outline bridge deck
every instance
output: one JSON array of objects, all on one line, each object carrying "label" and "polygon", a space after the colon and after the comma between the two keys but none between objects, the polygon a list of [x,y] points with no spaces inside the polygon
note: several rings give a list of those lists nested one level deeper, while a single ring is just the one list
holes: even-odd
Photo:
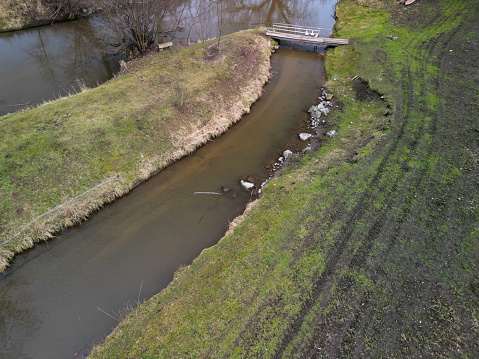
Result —
[{"label": "bridge deck", "polygon": [[317,37],[308,35],[304,35],[285,33],[274,31],[267,31],[266,35],[276,39],[282,40],[286,40],[294,42],[298,42],[315,45],[325,45],[334,46],[345,45],[349,43],[349,39],[342,39],[321,37]]},{"label": "bridge deck", "polygon": [[330,31],[330,29],[316,28],[306,26],[286,24],[274,23],[272,28],[267,29],[266,35],[279,40],[284,40],[314,45],[323,45],[332,46],[345,45],[349,43],[348,39],[340,39],[325,37],[319,37],[322,30],[326,30]]}]

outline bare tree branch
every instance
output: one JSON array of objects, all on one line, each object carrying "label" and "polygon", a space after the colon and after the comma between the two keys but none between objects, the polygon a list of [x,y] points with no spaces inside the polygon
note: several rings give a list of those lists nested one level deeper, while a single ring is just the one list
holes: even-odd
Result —
[{"label": "bare tree branch", "polygon": [[167,14],[172,12],[177,2],[176,0],[97,0],[104,16],[108,22],[109,26],[114,33],[124,52],[127,55],[137,52],[142,53],[152,45],[156,39],[156,34],[161,30],[161,23]]}]

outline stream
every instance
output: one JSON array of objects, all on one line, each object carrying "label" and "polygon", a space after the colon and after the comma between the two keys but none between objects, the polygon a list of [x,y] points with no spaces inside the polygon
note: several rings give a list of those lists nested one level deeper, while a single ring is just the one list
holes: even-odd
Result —
[{"label": "stream", "polygon": [[[126,195],[90,217],[84,224],[62,232],[53,239],[17,256],[10,267],[0,277],[0,358],[80,358],[86,356],[92,346],[104,339],[117,324],[122,315],[137,302],[147,299],[166,287],[179,267],[188,264],[206,248],[217,243],[227,229],[229,222],[242,213],[251,196],[239,186],[239,179],[244,176],[251,176],[258,180],[268,175],[266,167],[275,161],[304,127],[309,117],[306,111],[317,100],[324,78],[322,57],[316,52],[282,46],[272,57],[272,78],[265,88],[262,96],[253,106],[251,112],[222,136],[200,148],[193,154],[171,165]],[[313,25],[331,28],[335,1],[304,1],[321,10]],[[249,21],[260,21],[261,17],[251,11]],[[269,1],[276,9],[281,1]],[[194,192],[217,192],[223,195],[205,194]],[[222,192],[221,187],[232,188],[227,193]]]}]

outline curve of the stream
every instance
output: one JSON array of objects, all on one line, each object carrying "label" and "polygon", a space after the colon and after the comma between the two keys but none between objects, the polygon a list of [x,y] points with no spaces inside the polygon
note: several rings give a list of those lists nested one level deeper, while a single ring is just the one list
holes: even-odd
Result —
[{"label": "curve of the stream", "polygon": [[[264,166],[273,158],[277,157],[293,133],[293,129],[309,118],[305,111],[318,96],[323,65],[317,53],[290,49],[281,49],[272,58],[273,78],[265,88],[263,96],[240,122],[221,137],[201,148],[191,156],[177,162],[135,189],[128,195],[99,212],[81,226],[63,232],[55,239],[18,256],[0,280],[0,338],[0,358],[65,358],[79,356],[110,332],[124,308],[137,301],[150,297],[166,286],[179,266],[190,263],[203,249],[216,243],[221,237],[232,219],[243,212],[250,195],[239,187],[239,179],[245,175],[258,178],[264,175]],[[221,192],[222,186],[232,188],[221,196],[194,192]]]},{"label": "curve of the stream", "polygon": [[[287,144],[308,119],[307,108],[316,101],[324,75],[322,61],[316,52],[312,52],[281,48],[272,58],[273,77],[264,90],[264,94],[247,115],[224,135],[162,171],[124,197],[94,215],[82,225],[61,233],[54,239],[16,257],[9,269],[0,276],[0,358],[83,358],[92,346],[109,334],[127,308],[157,293],[168,284],[178,266],[190,263],[205,248],[217,243],[233,218],[242,213],[250,197],[239,185],[239,179],[244,176],[263,178],[266,172],[265,168],[287,148]],[[56,46],[61,43],[59,29],[78,25],[71,23],[55,25],[51,28],[33,29],[0,36],[0,79],[7,73],[13,85],[28,89],[15,98],[6,99],[16,91],[0,91],[0,105],[24,101],[32,102],[57,96],[58,89],[48,90],[48,83],[62,82],[57,71],[72,65],[57,66]],[[332,17],[336,0],[302,0],[287,2],[276,0],[253,0],[240,3],[230,1],[228,32],[271,22],[292,22],[331,28],[334,22]],[[94,61],[101,61],[99,75],[111,76],[109,63],[94,54]],[[34,87],[40,90],[35,101],[27,98],[28,91]],[[38,73],[27,64],[32,61],[39,64]],[[224,195],[198,194],[194,192],[218,192]],[[81,61],[84,55],[73,59],[73,72],[77,60]],[[73,36],[83,29],[66,31]],[[221,187],[232,188],[228,193],[222,193]],[[15,78],[15,71],[26,76]],[[48,38],[53,43],[37,42]],[[83,38],[77,39],[83,45]]]}]

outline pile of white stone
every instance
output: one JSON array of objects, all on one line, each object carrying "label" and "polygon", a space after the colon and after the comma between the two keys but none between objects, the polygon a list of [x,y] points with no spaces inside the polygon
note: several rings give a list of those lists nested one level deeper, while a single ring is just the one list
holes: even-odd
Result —
[{"label": "pile of white stone", "polygon": [[320,102],[317,106],[313,105],[307,110],[310,114],[311,127],[314,128],[318,127],[321,123],[325,123],[325,120],[320,120],[320,116],[326,116],[330,111],[329,107],[333,106],[332,105],[331,100],[333,96],[323,91],[323,95],[319,97]]}]

